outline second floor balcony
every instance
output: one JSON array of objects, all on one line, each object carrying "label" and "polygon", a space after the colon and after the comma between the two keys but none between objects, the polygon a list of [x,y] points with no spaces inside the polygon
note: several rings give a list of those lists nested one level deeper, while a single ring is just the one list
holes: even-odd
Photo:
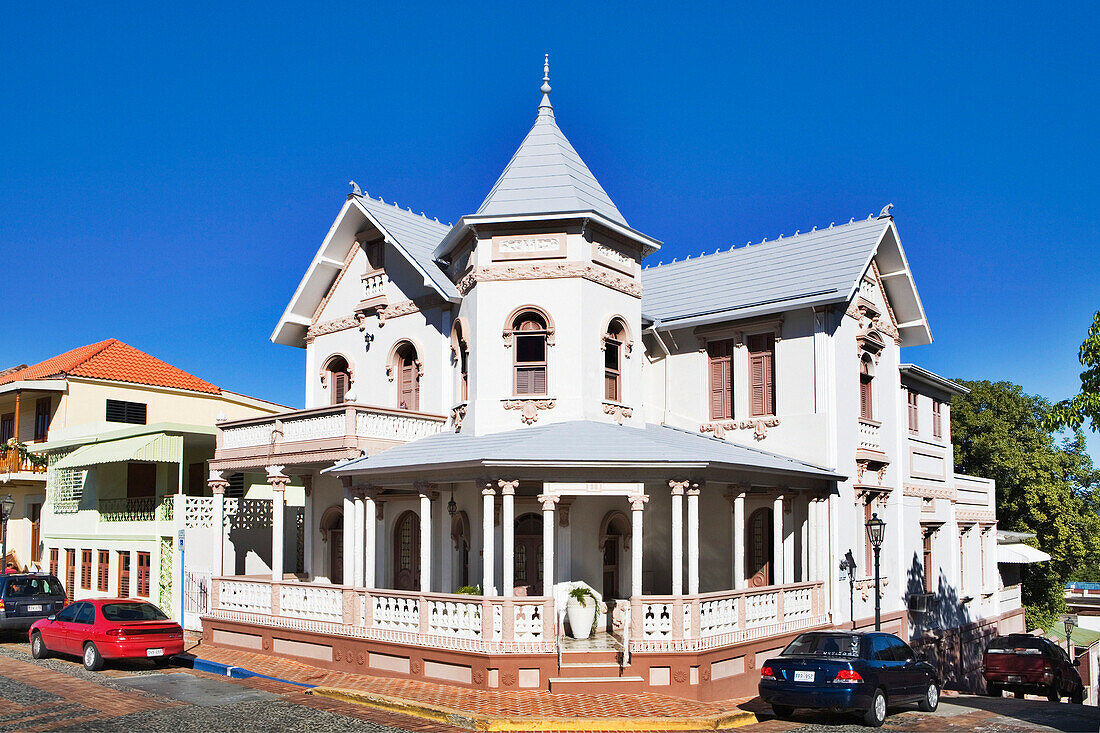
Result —
[{"label": "second floor balcony", "polygon": [[29,456],[25,455],[17,448],[13,447],[0,452],[0,474],[41,474],[44,481],[47,466],[34,463]]}]

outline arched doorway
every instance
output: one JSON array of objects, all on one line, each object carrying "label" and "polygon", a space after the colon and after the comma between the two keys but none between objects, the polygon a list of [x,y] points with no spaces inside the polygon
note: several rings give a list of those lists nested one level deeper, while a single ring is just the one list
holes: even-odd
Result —
[{"label": "arched doorway", "polygon": [[514,582],[516,586],[529,586],[529,595],[543,595],[543,522],[540,514],[528,513],[516,518],[514,542],[515,553]]},{"label": "arched doorway", "polygon": [[419,517],[414,511],[405,511],[398,519],[395,525],[394,538],[394,573],[393,588],[397,590],[416,591],[420,586],[420,524]]},{"label": "arched doorway", "polygon": [[343,513],[341,508],[332,505],[323,514],[320,521],[320,528],[323,540],[328,543],[327,562],[327,576],[333,584],[343,585]]},{"label": "arched doorway", "polygon": [[457,556],[456,558],[455,579],[459,588],[470,586],[469,565],[470,537],[471,536],[468,516],[465,511],[460,511],[453,517],[451,535]]},{"label": "arched doorway", "polygon": [[770,586],[772,577],[772,553],[773,549],[772,532],[773,523],[772,518],[772,508],[760,508],[751,514],[748,521],[748,546],[746,556],[747,564],[746,575],[749,579],[748,586],[753,587]]},{"label": "arched doorway", "polygon": [[627,540],[631,530],[630,521],[622,511],[612,511],[607,514],[601,523],[599,545],[603,557],[602,592],[603,598],[608,601],[626,597],[630,593],[622,594],[622,561]]}]

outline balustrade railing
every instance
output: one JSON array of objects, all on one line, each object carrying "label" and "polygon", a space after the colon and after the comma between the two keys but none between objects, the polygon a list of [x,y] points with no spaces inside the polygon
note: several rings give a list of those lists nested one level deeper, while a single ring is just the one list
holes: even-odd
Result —
[{"label": "balustrade railing", "polygon": [[864,449],[877,451],[881,450],[881,424],[876,421],[860,418],[859,421],[859,448]]},{"label": "balustrade railing", "polygon": [[0,473],[32,473],[45,474],[47,469],[45,465],[35,465],[27,458],[21,456],[19,450],[15,448],[9,448],[0,452]]},{"label": "balustrade railing", "polygon": [[414,440],[440,432],[445,427],[447,418],[443,416],[386,408],[349,404],[344,404],[233,422],[220,427],[219,451],[247,448],[267,448],[318,440],[349,438],[375,438],[406,441]]},{"label": "balustrade railing", "polygon": [[157,509],[159,502],[155,497],[142,497],[138,498],[125,498],[105,499],[98,502],[99,521],[105,522],[152,521],[156,519]]},{"label": "balustrade railing", "polygon": [[1000,612],[1002,613],[1022,607],[1022,598],[1021,585],[1017,585],[1007,586],[999,590],[999,598]]}]

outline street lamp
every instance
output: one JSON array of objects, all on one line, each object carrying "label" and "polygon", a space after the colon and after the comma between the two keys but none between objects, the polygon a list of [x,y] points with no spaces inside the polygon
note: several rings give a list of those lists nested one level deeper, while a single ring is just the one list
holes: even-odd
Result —
[{"label": "street lamp", "polygon": [[0,500],[0,532],[2,532],[2,539],[0,539],[0,564],[4,568],[0,568],[0,572],[6,571],[6,561],[7,553],[6,548],[8,519],[14,508],[15,502],[10,493],[4,499]]},{"label": "street lamp", "polygon": [[874,553],[874,573],[875,583],[874,587],[875,609],[875,631],[881,630],[880,587],[880,550],[884,540],[885,522],[877,517],[877,513],[873,513],[871,518],[866,523],[866,531]]},{"label": "street lamp", "polygon": [[1071,635],[1075,625],[1075,619],[1073,615],[1068,614],[1063,617],[1064,626],[1067,643],[1067,651],[1072,661],[1074,657],[1073,650],[1073,645],[1071,639]]}]

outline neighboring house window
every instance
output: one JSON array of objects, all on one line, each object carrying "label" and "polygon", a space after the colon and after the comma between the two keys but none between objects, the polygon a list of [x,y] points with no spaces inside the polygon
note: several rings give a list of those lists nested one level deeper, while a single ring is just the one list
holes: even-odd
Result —
[{"label": "neighboring house window", "polygon": [[933,579],[933,555],[932,546],[933,532],[929,530],[925,530],[923,540],[923,556],[924,588],[925,593],[932,593],[934,588]]},{"label": "neighboring house window", "polygon": [[76,560],[76,553],[75,549],[66,549],[66,591],[70,601],[74,598],[75,594]]},{"label": "neighboring house window", "polygon": [[80,585],[81,589],[90,590],[91,586],[92,572],[92,550],[84,548],[81,552],[81,572]]},{"label": "neighboring house window", "polygon": [[513,323],[514,355],[514,395],[547,395],[547,324],[540,314],[533,312],[525,312],[518,315]]},{"label": "neighboring house window", "polygon": [[39,502],[28,503],[28,517],[31,523],[31,560],[36,563],[41,561],[41,512],[43,504]]},{"label": "neighboring house window", "polygon": [[14,437],[14,413],[8,413],[0,416],[0,443],[6,443]]},{"label": "neighboring house window", "polygon": [[342,357],[337,356],[329,360],[326,366],[330,388],[331,404],[336,405],[344,403],[347,393],[350,389],[351,380],[350,371],[347,361]]},{"label": "neighboring house window", "polygon": [[613,319],[610,323],[604,338],[605,366],[605,400],[618,402],[622,400],[621,369],[621,364],[623,341],[623,336],[625,329],[624,324],[618,319]]},{"label": "neighboring house window", "polygon": [[909,432],[915,434],[919,432],[918,409],[918,394],[910,389],[907,394],[908,404],[908,426]]},{"label": "neighboring house window", "polygon": [[108,550],[98,550],[98,557],[97,590],[101,592],[107,592],[109,581],[109,557],[110,555]]},{"label": "neighboring house window", "polygon": [[130,551],[118,551],[118,596],[124,598],[130,596]]},{"label": "neighboring house window", "polygon": [[143,597],[148,597],[150,593],[150,580],[151,562],[150,553],[146,552],[137,552],[137,584],[136,595]]},{"label": "neighboring house window", "polygon": [[405,342],[398,347],[395,354],[393,369],[395,370],[398,387],[398,408],[415,411],[419,410],[419,389],[420,367],[415,347],[411,343]]},{"label": "neighboring house window", "polygon": [[49,426],[50,418],[51,399],[48,397],[37,399],[36,403],[34,427],[34,442],[42,442],[46,440]]},{"label": "neighboring house window", "polygon": [[243,498],[245,494],[244,477],[244,473],[234,473],[229,476],[228,480],[228,484],[223,495],[227,498]]},{"label": "neighboring house window", "polygon": [[942,404],[939,400],[934,400],[932,406],[933,413],[932,411],[933,420],[932,425],[933,437],[939,439],[943,438],[942,425]]},{"label": "neighboring house window", "polygon": [[755,417],[775,414],[775,397],[774,382],[775,360],[775,337],[773,333],[748,336],[750,384],[750,416]]},{"label": "neighboring house window", "polygon": [[137,424],[146,425],[147,415],[147,405],[143,403],[131,402],[107,399],[106,404],[106,422]]},{"label": "neighboring house window", "polygon": [[50,574],[57,578],[59,567],[59,548],[50,548],[49,554],[50,560]]},{"label": "neighboring house window", "polygon": [[714,420],[725,419],[733,419],[733,399],[732,362],[733,344],[732,340],[707,341],[710,405],[710,419]]},{"label": "neighboring house window", "polygon": [[873,363],[868,355],[860,360],[860,380],[859,384],[860,398],[860,418],[867,420],[874,420],[873,387]]},{"label": "neighboring house window", "polygon": [[154,497],[156,493],[156,464],[146,463],[128,463],[127,468],[127,477],[126,494],[129,499],[137,498]]}]

